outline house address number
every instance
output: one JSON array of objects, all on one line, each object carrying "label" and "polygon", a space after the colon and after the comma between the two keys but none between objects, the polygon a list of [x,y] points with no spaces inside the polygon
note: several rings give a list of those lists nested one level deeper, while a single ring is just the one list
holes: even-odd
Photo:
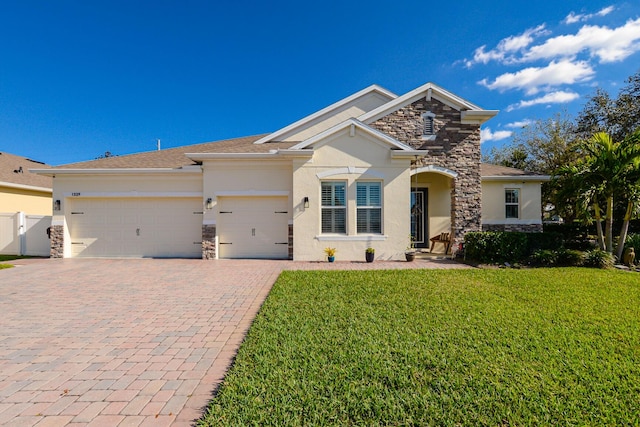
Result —
[{"label": "house address number", "polygon": [[73,191],[72,196],[79,196],[82,194],[79,192],[74,192]]}]

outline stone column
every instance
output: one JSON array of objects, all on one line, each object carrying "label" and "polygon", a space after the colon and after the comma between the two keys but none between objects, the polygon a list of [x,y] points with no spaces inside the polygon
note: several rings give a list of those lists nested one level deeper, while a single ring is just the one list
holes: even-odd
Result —
[{"label": "stone column", "polygon": [[50,246],[51,244],[50,253],[50,258],[64,258],[64,226],[60,225],[52,225],[50,235]]},{"label": "stone column", "polygon": [[216,259],[216,249],[215,245],[216,231],[216,225],[202,225],[202,260],[211,260]]}]

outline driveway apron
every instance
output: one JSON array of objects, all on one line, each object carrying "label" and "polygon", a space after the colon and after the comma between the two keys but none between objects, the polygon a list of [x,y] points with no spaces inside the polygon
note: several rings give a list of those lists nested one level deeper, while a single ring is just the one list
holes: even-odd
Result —
[{"label": "driveway apron", "polygon": [[354,262],[333,263],[245,260],[204,261],[200,260],[106,259],[19,260],[16,268],[0,271],[0,425],[16,426],[189,426],[200,417],[227,370],[259,309],[280,272],[285,269],[325,269],[462,268],[467,267],[447,260],[435,261],[358,263]]}]

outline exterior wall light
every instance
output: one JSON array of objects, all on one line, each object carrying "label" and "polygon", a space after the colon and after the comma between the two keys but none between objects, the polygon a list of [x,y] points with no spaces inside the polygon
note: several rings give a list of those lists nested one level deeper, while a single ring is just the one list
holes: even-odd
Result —
[{"label": "exterior wall light", "polygon": [[53,208],[54,211],[60,211],[61,209],[61,201],[58,199],[54,201]]},{"label": "exterior wall light", "polygon": [[206,208],[207,210],[211,210],[213,207],[213,203],[212,198],[207,198],[206,203]]},{"label": "exterior wall light", "polygon": [[309,197],[305,196],[303,200],[304,202],[304,209],[309,208]]}]

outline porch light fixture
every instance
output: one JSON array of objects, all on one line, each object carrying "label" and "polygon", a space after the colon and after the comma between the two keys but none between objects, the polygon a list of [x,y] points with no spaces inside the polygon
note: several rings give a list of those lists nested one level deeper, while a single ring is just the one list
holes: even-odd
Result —
[{"label": "porch light fixture", "polygon": [[206,203],[206,208],[207,210],[211,210],[213,207],[213,203],[212,198],[207,198]]},{"label": "porch light fixture", "polygon": [[54,201],[53,208],[54,211],[60,211],[61,207],[61,201],[58,199]]},{"label": "porch light fixture", "polygon": [[303,200],[304,204],[304,209],[309,208],[309,197],[305,196]]}]

